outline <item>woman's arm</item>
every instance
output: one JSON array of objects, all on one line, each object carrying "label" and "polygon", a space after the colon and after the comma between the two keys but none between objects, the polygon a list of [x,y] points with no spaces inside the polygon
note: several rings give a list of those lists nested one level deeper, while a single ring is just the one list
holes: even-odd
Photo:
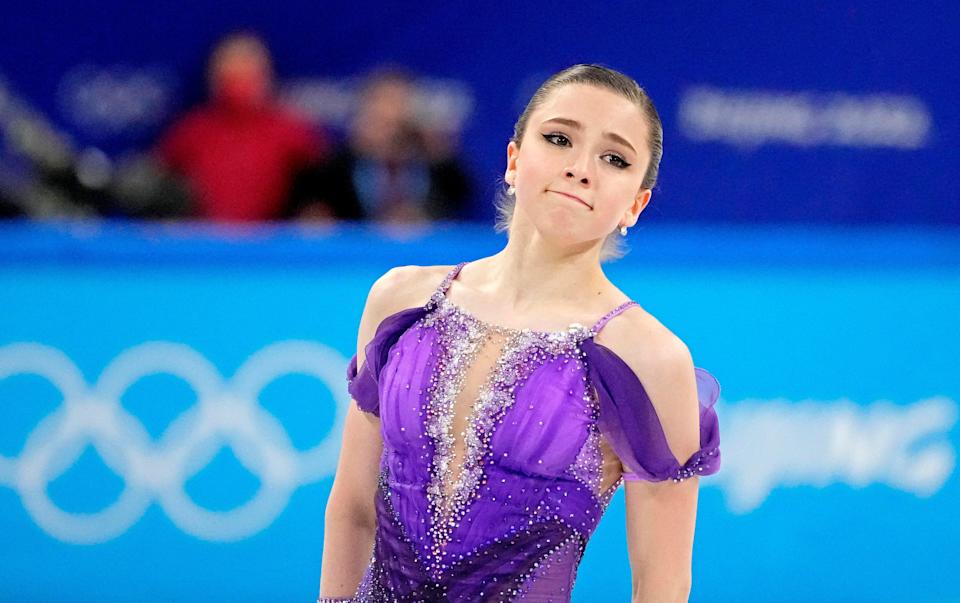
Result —
[{"label": "woman's arm", "polygon": [[[340,447],[340,457],[327,504],[323,534],[323,559],[320,569],[320,597],[352,597],[370,561],[376,527],[376,513],[374,507],[383,443],[380,433],[380,421],[377,417],[358,408],[356,402],[351,401],[343,431],[343,442]],[[400,286],[398,275],[402,270],[394,269],[378,279],[370,289],[357,334],[357,368],[362,367],[366,357],[364,350],[375,334],[380,322],[390,314],[392,309],[391,297],[396,295]]]},{"label": "woman's arm", "polygon": [[[631,480],[625,481],[626,524],[634,603],[674,603],[687,601],[691,590],[692,553],[698,497],[699,478],[693,477],[678,483],[670,479],[657,482]],[[610,333],[611,344],[636,374],[653,405],[672,453],[682,465],[700,447],[699,406],[694,365],[689,351],[682,341],[657,322],[639,313],[631,317],[624,316],[631,324]]]},{"label": "woman's arm", "polygon": [[374,498],[382,443],[379,430],[379,420],[358,409],[355,403],[351,403],[346,420],[336,476],[326,507],[320,589],[321,597],[352,597],[369,562],[373,549],[375,527]]},{"label": "woman's arm", "polygon": [[[320,597],[352,597],[370,560],[373,549],[376,521],[374,503],[383,444],[380,429],[380,421],[376,416],[362,411],[351,401],[344,427],[342,444],[333,486],[326,507],[320,587]],[[375,282],[368,295],[358,331],[357,367],[362,367],[365,360],[364,350],[382,320],[402,308],[402,293],[410,294],[403,281],[409,278],[409,267],[392,269]]]},{"label": "woman's arm", "polygon": [[688,601],[692,583],[691,566],[698,493],[698,478],[694,477],[679,483],[669,480],[662,482],[627,481],[625,487],[626,521],[628,548],[632,578],[632,603],[679,603]]},{"label": "woman's arm", "polygon": [[[693,477],[678,483],[670,479],[659,482],[628,481],[625,488],[626,494],[628,547],[633,581],[633,603],[687,602],[692,584],[692,553],[698,496],[699,478]],[[694,365],[689,351],[682,341],[671,334],[660,339],[655,352],[647,350],[640,354],[643,358],[633,358],[638,376],[653,404],[670,449],[681,464],[700,448],[699,411]]]},{"label": "woman's arm", "polygon": [[[355,402],[351,401],[346,417],[341,448],[334,481],[326,506],[320,588],[320,597],[349,597],[353,595],[372,554],[375,529],[374,501],[382,444],[378,418],[359,409]],[[362,344],[358,356],[358,365],[362,366]]]}]

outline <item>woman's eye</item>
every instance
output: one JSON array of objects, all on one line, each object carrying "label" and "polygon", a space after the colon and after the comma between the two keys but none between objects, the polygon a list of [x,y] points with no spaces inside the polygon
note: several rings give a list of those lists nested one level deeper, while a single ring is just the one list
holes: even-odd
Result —
[{"label": "woman's eye", "polygon": [[621,157],[617,155],[613,154],[609,154],[604,157],[608,158],[608,162],[617,167],[623,169],[629,167],[631,164],[627,162]]},{"label": "woman's eye", "polygon": [[553,144],[560,146],[570,146],[570,141],[565,135],[557,133],[552,133],[550,134],[543,134],[544,139]]}]

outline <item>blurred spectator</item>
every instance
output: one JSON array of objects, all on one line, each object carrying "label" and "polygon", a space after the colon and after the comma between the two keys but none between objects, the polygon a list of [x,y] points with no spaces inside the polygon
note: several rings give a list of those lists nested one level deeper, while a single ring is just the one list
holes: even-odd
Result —
[{"label": "blurred spectator", "polygon": [[157,157],[166,168],[184,177],[192,189],[198,217],[220,221],[244,221],[278,219],[286,213],[291,184],[295,174],[322,157],[324,141],[309,125],[282,109],[274,98],[272,61],[265,43],[254,34],[241,33],[228,36],[218,43],[209,59],[208,72],[210,101],[177,121],[162,138],[156,150]]},{"label": "blurred spectator", "polygon": [[448,132],[433,131],[418,120],[417,89],[411,78],[398,70],[375,72],[361,90],[346,142],[327,163],[300,174],[293,195],[293,211],[303,218],[318,220],[345,219],[355,220],[368,219],[387,222],[416,222],[437,219],[457,219],[463,217],[470,194],[469,178],[459,159],[454,154],[454,137]]}]

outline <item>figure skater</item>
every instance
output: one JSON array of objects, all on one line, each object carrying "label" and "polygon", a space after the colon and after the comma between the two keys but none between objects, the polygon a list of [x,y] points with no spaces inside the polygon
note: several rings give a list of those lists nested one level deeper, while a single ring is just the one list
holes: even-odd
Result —
[{"label": "figure skater", "polygon": [[708,371],[695,367],[686,344],[607,278],[600,263],[623,254],[619,243],[650,201],[662,153],[662,125],[651,99],[631,77],[598,65],[575,65],[552,76],[536,91],[518,120],[506,149],[505,192],[498,202],[499,228],[508,230],[508,244],[496,255],[450,266],[404,266],[391,269],[372,285],[360,322],[357,351],[347,370],[350,404],[336,476],[327,505],[319,601],[569,601],[581,556],[615,490],[625,483],[626,531],[635,603],[685,602],[689,595],[699,476],[717,472],[720,462],[718,420],[714,408],[720,384]]}]

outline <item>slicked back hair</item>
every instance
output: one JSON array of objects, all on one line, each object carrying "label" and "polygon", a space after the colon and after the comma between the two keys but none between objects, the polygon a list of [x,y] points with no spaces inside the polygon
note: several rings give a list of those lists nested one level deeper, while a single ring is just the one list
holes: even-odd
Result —
[{"label": "slicked back hair", "polygon": [[[618,71],[596,64],[578,64],[563,70],[551,76],[534,93],[516,122],[511,140],[519,147],[525,133],[530,115],[542,105],[552,92],[568,84],[586,84],[611,91],[634,103],[647,121],[649,136],[647,141],[651,155],[641,186],[645,189],[653,189],[656,184],[663,150],[663,132],[661,120],[654,104],[643,88],[633,79]],[[495,202],[497,213],[495,228],[496,232],[509,232],[515,207],[515,198],[507,194],[505,190],[501,188]],[[622,257],[626,253],[622,235],[615,231],[607,236],[601,249],[600,260],[605,261]]]}]

